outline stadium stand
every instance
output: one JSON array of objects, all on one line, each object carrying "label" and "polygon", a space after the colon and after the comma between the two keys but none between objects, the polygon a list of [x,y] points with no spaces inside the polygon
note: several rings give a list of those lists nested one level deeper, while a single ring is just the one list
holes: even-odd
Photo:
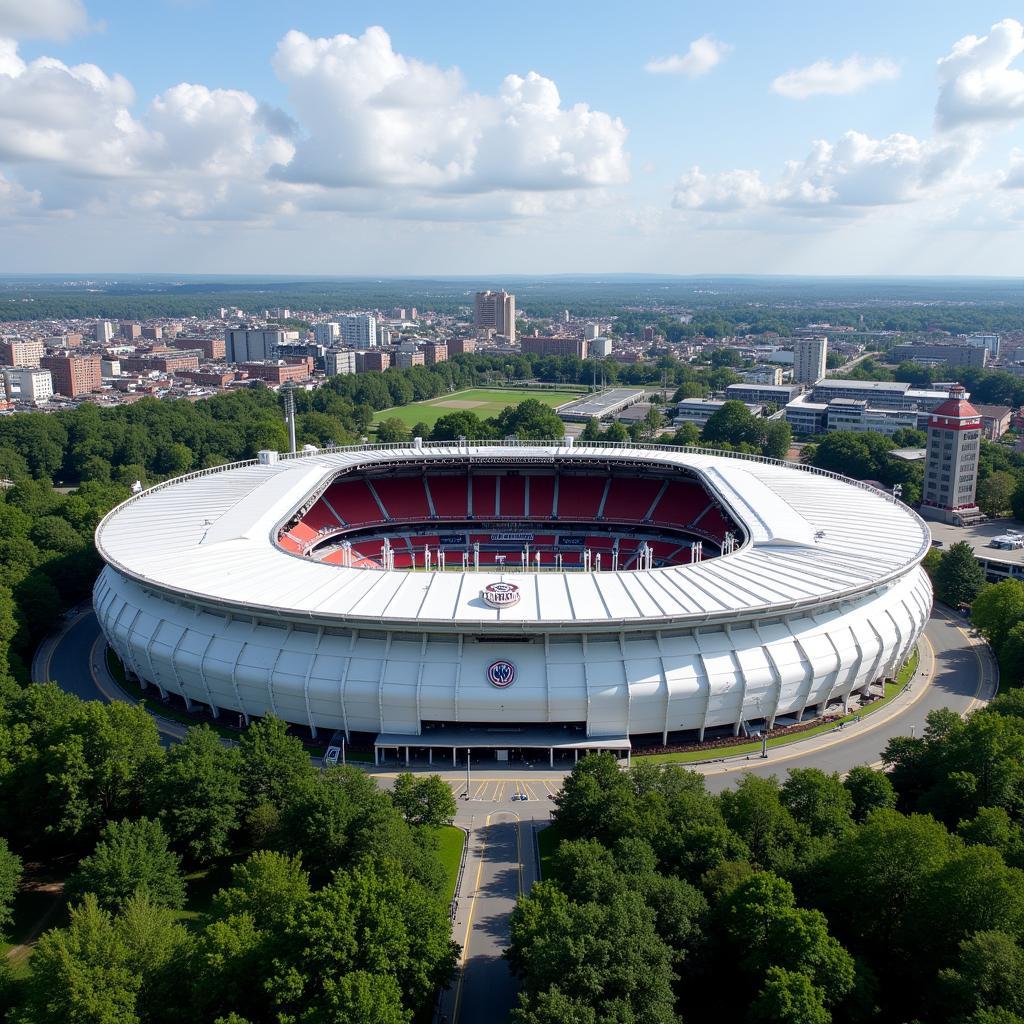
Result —
[{"label": "stadium stand", "polygon": [[603,509],[603,518],[607,520],[637,522],[642,521],[662,487],[662,481],[654,479],[630,478],[613,478]]},{"label": "stadium stand", "polygon": [[468,506],[467,479],[465,475],[444,475],[430,477],[429,485],[437,518],[462,518],[466,516]]},{"label": "stadium stand", "polygon": [[472,497],[472,511],[474,516],[478,518],[487,517],[492,517],[496,514],[495,510],[496,488],[496,478],[493,476],[473,475],[471,479]]},{"label": "stadium stand", "polygon": [[539,518],[550,518],[553,512],[553,506],[555,479],[553,475],[549,476],[531,475],[529,479],[529,503],[528,516]]},{"label": "stadium stand", "polygon": [[429,518],[430,511],[421,477],[398,477],[396,478],[381,478],[374,481],[374,488],[389,517],[393,520],[423,520]]},{"label": "stadium stand", "polygon": [[499,508],[497,514],[503,518],[512,518],[521,519],[525,517],[525,480],[522,476],[514,475],[507,475],[500,478]]},{"label": "stadium stand", "polygon": [[560,477],[558,515],[559,519],[595,519],[605,490],[606,480],[598,477],[564,475]]}]

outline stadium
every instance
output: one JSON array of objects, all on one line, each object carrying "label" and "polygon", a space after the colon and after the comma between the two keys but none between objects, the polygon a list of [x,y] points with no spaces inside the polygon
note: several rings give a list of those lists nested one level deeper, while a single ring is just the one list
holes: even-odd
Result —
[{"label": "stadium", "polygon": [[128,671],[144,683],[218,716],[279,716],[315,738],[335,733],[383,752],[457,760],[463,751],[540,751],[553,762],[598,748],[618,751],[752,733],[870,695],[910,655],[931,611],[931,586],[920,564],[931,542],[927,527],[913,512],[881,491],[835,475],[758,458],[640,445],[574,445],[569,438],[558,444],[519,441],[365,446],[284,455],[263,451],[257,460],[193,473],[144,490],[113,510],[96,529],[96,545],[106,564],[94,588],[94,605],[105,637]]}]

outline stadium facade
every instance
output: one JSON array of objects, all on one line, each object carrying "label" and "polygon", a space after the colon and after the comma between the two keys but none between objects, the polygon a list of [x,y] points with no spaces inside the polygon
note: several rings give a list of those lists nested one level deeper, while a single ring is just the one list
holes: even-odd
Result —
[{"label": "stadium facade", "polygon": [[267,451],[257,461],[190,474],[141,492],[111,512],[96,529],[96,544],[106,564],[95,586],[94,604],[104,634],[129,671],[164,694],[248,717],[272,713],[312,732],[369,735],[377,746],[615,748],[746,731],[840,703],[894,674],[913,648],[931,611],[931,587],[920,563],[931,542],[927,527],[913,512],[881,491],[840,477],[773,461],[651,446],[562,444],[515,442],[362,447],[283,456]]}]

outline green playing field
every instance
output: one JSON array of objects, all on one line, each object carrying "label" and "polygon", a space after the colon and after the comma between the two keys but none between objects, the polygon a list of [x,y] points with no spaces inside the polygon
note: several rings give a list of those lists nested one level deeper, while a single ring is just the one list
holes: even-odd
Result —
[{"label": "green playing field", "polygon": [[432,427],[440,417],[456,411],[471,411],[481,418],[493,417],[509,406],[515,406],[528,399],[533,398],[549,406],[556,407],[584,396],[584,392],[537,390],[470,389],[427,400],[375,412],[374,422],[396,417],[409,427],[422,422]]}]

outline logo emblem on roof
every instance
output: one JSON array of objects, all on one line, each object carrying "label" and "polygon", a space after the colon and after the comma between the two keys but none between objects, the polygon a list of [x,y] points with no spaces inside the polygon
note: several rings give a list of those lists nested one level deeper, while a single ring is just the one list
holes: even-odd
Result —
[{"label": "logo emblem on roof", "polygon": [[505,688],[513,684],[516,678],[516,668],[514,664],[506,660],[497,660],[489,665],[487,671],[487,677],[489,682],[494,686],[498,688]]},{"label": "logo emblem on roof", "polygon": [[481,599],[491,606],[497,608],[510,606],[516,604],[520,599],[519,589],[517,585],[505,582],[498,582],[487,585],[480,593]]}]

